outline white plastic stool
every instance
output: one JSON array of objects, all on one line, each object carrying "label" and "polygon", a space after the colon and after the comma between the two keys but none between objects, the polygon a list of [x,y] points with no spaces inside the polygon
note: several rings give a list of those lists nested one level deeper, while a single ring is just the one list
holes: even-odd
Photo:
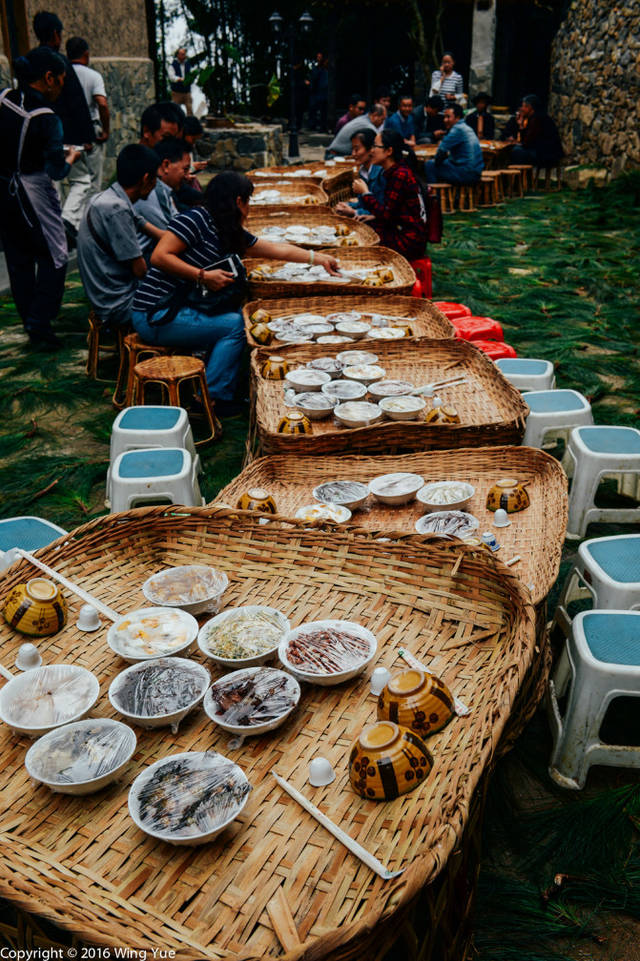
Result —
[{"label": "white plastic stool", "polygon": [[[547,704],[553,738],[553,746],[549,768],[550,777],[565,788],[580,789],[584,786],[589,768],[594,764],[628,767],[640,767],[640,747],[608,745],[600,741],[599,730],[611,701],[620,696],[640,696],[640,612],[616,611],[591,611],[578,614],[574,620],[561,657],[549,683]],[[571,685],[564,716],[561,717],[558,699],[564,695],[570,681]]]},{"label": "white plastic stool", "polygon": [[32,552],[51,543],[60,536],[67,534],[65,530],[51,522],[35,516],[17,516],[0,520],[0,572],[9,567],[17,558],[15,547],[27,551]]},{"label": "white plastic stool", "polygon": [[575,427],[593,424],[593,417],[590,404],[582,394],[574,390],[563,389],[527,392],[523,398],[531,410],[527,418],[525,432],[522,445],[542,449],[545,436],[551,432],[556,436],[561,436],[566,440],[570,431]]},{"label": "white plastic stool", "polygon": [[110,457],[112,464],[119,454],[129,450],[165,447],[184,447],[195,460],[196,452],[191,428],[186,411],[182,408],[161,406],[133,406],[122,410],[115,419],[112,427]]},{"label": "white plastic stool", "polygon": [[569,496],[568,523],[566,537],[570,539],[580,539],[585,535],[589,522],[606,521],[620,523],[640,523],[640,506],[635,508],[597,508],[594,503],[597,490],[603,476],[631,474],[640,479],[640,430],[634,428],[611,426],[576,427],[571,433],[565,457],[572,463],[575,474]]},{"label": "white plastic stool", "polygon": [[570,602],[592,596],[593,607],[602,610],[640,610],[640,533],[590,539],[580,545],[576,559],[565,582],[554,617],[554,622],[568,635],[571,622],[568,612]]},{"label": "white plastic stool", "polygon": [[528,391],[549,390],[554,389],[556,384],[554,367],[551,362],[543,359],[521,358],[500,358],[495,361],[497,367],[508,381],[519,390]]},{"label": "white plastic stool", "polygon": [[117,457],[108,476],[107,496],[112,512],[124,511],[143,504],[153,502],[158,503],[166,502],[188,506],[201,506],[203,501],[198,484],[196,466],[190,453],[182,448],[158,448],[124,452]]}]

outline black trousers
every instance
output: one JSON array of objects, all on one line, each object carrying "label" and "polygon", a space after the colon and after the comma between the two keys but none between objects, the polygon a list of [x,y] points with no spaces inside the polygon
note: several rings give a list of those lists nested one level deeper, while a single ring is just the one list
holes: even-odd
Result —
[{"label": "black trousers", "polygon": [[28,225],[16,200],[5,190],[0,190],[0,239],[5,254],[13,298],[19,315],[28,334],[37,337],[52,330],[51,323],[58,315],[63,297],[66,272],[66,265],[59,268],[55,267],[43,234],[35,219],[33,228]]}]

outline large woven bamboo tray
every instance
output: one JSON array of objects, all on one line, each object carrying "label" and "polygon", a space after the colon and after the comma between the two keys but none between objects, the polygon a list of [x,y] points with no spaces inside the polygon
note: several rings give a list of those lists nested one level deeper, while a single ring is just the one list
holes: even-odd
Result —
[{"label": "large woven bamboo tray", "polygon": [[[314,503],[312,492],[317,485],[334,480],[355,480],[365,483],[382,474],[399,470],[414,472],[423,475],[426,482],[448,480],[466,481],[475,487],[475,493],[467,510],[480,520],[479,532],[492,530],[502,546],[497,556],[503,561],[518,555],[522,558],[512,569],[530,589],[534,605],[545,598],[558,576],[567,518],[567,478],[559,463],[541,450],[524,447],[494,447],[486,448],[425,452],[395,456],[327,456],[320,458],[289,455],[277,455],[260,458],[250,464],[219,493],[215,501],[234,507],[243,493],[254,487],[264,488],[274,497],[279,513],[291,518],[302,505]],[[415,533],[414,524],[423,513],[422,505],[416,500],[407,505],[393,507],[379,503],[370,495],[362,509],[354,511],[350,522],[352,526],[369,530]],[[531,505],[526,510],[510,516],[511,526],[498,530],[492,527],[494,514],[486,508],[486,495],[496,480],[507,476],[526,482]]]},{"label": "large woven bamboo tray", "polygon": [[[457,409],[461,422],[457,424],[428,424],[423,420],[398,422],[382,420],[370,426],[353,429],[341,427],[333,417],[312,421],[312,434],[289,435],[277,432],[280,419],[292,409],[284,406],[283,381],[266,380],[260,372],[270,352],[260,348],[251,354],[252,395],[255,406],[255,424],[261,453],[335,454],[344,452],[380,454],[424,450],[455,450],[459,448],[519,444],[523,438],[528,407],[521,394],[502,375],[488,357],[465,341],[422,338],[389,342],[376,341],[375,352],[387,378],[407,380],[417,386],[462,373],[471,383],[442,390],[443,400]],[[304,365],[319,354],[314,344],[282,347],[277,353],[285,358],[292,369]],[[322,345],[326,356],[335,356],[344,345]]]},{"label": "large woven bamboo tray", "polygon": [[[63,797],[31,783],[22,762],[29,742],[2,726],[0,897],[76,933],[85,941],[111,947],[175,949],[181,961],[208,959],[374,959],[397,937],[400,924],[422,890],[439,874],[463,832],[474,790],[489,767],[524,677],[534,658],[535,637],[532,609],[515,574],[481,550],[406,536],[397,543],[380,542],[375,535],[311,529],[277,520],[263,526],[254,515],[212,509],[150,508],[97,519],[37,553],[42,558],[121,613],[145,604],[140,585],[154,571],[174,564],[209,563],[227,572],[230,582],[223,604],[266,603],[280,608],[296,624],[327,615],[359,621],[376,633],[379,647],[375,663],[398,669],[401,645],[432,666],[473,710],[428,740],[436,763],[423,787],[383,805],[360,798],[349,787],[347,765],[351,742],[376,713],[367,675],[333,688],[306,687],[299,707],[281,728],[234,749],[201,710],[185,719],[178,732],[137,729],[138,746],[121,782],[87,798]],[[127,810],[127,790],[138,773],[155,760],[180,751],[217,749],[240,764],[253,787],[247,806],[232,826],[205,847],[177,848],[149,838],[132,823]],[[113,715],[106,693],[111,680],[126,665],[107,648],[105,624],[96,634],[81,634],[74,625],[81,601],[69,595],[69,624],[61,632],[38,643],[45,662],[73,662],[95,671],[102,687],[93,715]],[[270,770],[277,770],[392,870],[405,870],[394,881],[383,881],[353,857],[276,785]],[[338,778],[327,788],[312,790],[306,781],[309,760],[320,753],[335,765]],[[3,622],[0,628],[4,663],[11,663],[22,639]],[[2,594],[34,572],[23,561],[0,579]]]},{"label": "large woven bamboo tray", "polygon": [[[396,317],[412,317],[410,326],[414,336],[442,339],[449,339],[455,337],[455,329],[446,316],[431,302],[424,299],[389,294],[382,302],[379,297],[363,296],[349,297],[347,304],[342,297],[320,297],[285,299],[256,300],[246,303],[243,310],[247,340],[251,348],[260,346],[251,335],[250,329],[252,325],[250,318],[257,309],[265,309],[273,316],[298,314],[307,312],[324,314],[346,310],[381,313]],[[359,344],[365,349],[374,349],[381,341],[366,337],[351,345],[355,349]],[[306,346],[313,349],[318,356],[325,354],[327,345],[313,343]],[[275,336],[270,346],[265,349],[269,351],[282,350],[284,346]]]},{"label": "large woven bamboo tray", "polygon": [[[254,182],[253,205],[254,210],[267,209],[274,204],[256,203],[256,196],[259,192],[273,189],[277,189],[285,201],[279,200],[274,202],[279,206],[287,206],[291,204],[299,204],[307,206],[328,205],[328,195],[317,182],[300,178],[294,182],[285,182],[277,180],[261,180],[257,183]],[[309,197],[313,199],[304,204],[303,197]]]},{"label": "large woven bamboo tray", "polygon": [[[289,206],[279,205],[275,211],[269,206],[257,206],[252,209],[249,217],[248,228],[251,232],[260,236],[261,231],[268,227],[277,226],[286,227],[290,225],[303,225],[309,227],[329,225],[335,227],[339,225],[346,226],[355,237],[360,247],[371,247],[379,244],[379,236],[372,228],[363,223],[325,211],[324,207],[319,209],[309,205]],[[308,244],[296,241],[296,245],[307,248],[319,249],[321,245],[315,244]]]},{"label": "large woven bamboo tray", "polygon": [[[378,296],[389,294],[410,294],[416,282],[416,276],[408,261],[401,255],[394,251],[381,246],[371,248],[325,248],[323,252],[334,255],[345,269],[381,266],[390,267],[394,273],[394,280],[380,287],[372,287],[356,282],[338,284],[330,280],[311,283],[296,283],[280,281],[249,280],[251,297],[256,298],[329,296],[362,294]],[[258,266],[273,266],[274,261],[255,258],[246,258],[244,263],[248,273]]]},{"label": "large woven bamboo tray", "polygon": [[[339,164],[328,166],[326,162],[316,161],[294,165],[279,165],[254,169],[247,172],[247,176],[257,184],[269,179],[286,179],[302,170],[309,171],[308,177],[294,176],[294,180],[312,179],[319,183],[325,180],[330,181],[341,177],[346,173],[353,175],[353,168],[356,161],[350,160]],[[348,163],[348,169],[344,169]]]}]

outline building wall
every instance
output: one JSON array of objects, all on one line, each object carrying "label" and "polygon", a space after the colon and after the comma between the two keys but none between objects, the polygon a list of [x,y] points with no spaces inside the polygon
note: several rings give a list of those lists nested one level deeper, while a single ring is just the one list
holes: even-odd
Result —
[{"label": "building wall", "polygon": [[552,62],[550,112],[558,124],[565,149],[572,163],[604,165],[615,176],[625,169],[640,165],[640,0],[572,0],[567,16],[560,28],[554,42]]}]

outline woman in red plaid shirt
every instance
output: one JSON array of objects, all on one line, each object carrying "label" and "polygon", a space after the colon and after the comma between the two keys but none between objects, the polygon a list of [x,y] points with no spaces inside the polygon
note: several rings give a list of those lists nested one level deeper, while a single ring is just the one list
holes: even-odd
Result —
[{"label": "woman in red plaid shirt", "polygon": [[378,234],[383,245],[397,251],[411,261],[424,257],[427,239],[427,216],[421,188],[416,177],[408,165],[414,152],[408,150],[401,135],[395,130],[383,130],[377,133],[373,147],[372,162],[382,167],[386,183],[383,203],[378,202],[369,191],[367,184],[361,179],[354,180],[353,191],[360,196],[360,204],[373,214],[374,219],[372,225]]}]

